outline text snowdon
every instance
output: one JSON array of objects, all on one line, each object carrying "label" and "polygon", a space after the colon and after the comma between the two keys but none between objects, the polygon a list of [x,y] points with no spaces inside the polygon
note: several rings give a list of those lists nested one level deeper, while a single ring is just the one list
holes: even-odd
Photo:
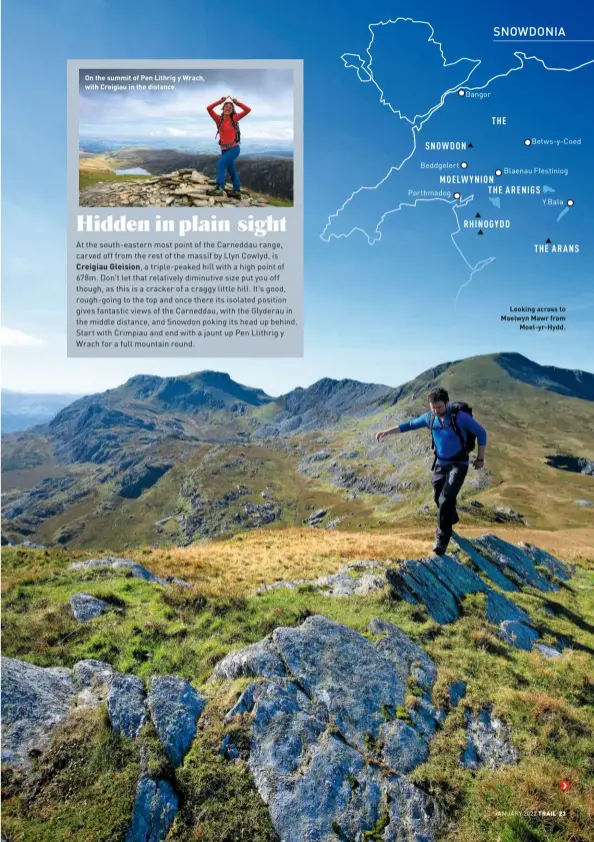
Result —
[{"label": "text snowdon", "polygon": [[527,26],[512,26],[510,27],[494,27],[493,32],[494,37],[509,37],[513,38],[518,37],[567,37],[563,27]]}]

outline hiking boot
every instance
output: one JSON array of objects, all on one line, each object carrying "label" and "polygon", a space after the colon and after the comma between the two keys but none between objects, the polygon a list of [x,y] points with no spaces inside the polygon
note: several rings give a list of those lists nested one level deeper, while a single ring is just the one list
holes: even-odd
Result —
[{"label": "hiking boot", "polygon": [[435,555],[441,556],[445,554],[447,550],[449,539],[440,529],[436,529],[435,536],[435,540],[433,548],[433,551]]},{"label": "hiking boot", "polygon": [[225,192],[221,186],[217,184],[214,189],[208,190],[206,191],[207,195],[216,196],[221,196],[225,194]]},{"label": "hiking boot", "polygon": [[243,195],[239,189],[239,191],[233,190],[226,190],[227,195],[228,197],[240,200],[241,199]]}]

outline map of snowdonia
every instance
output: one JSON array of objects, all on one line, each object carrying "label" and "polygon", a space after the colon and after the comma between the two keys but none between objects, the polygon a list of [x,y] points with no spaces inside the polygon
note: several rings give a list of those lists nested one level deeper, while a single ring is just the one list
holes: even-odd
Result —
[{"label": "map of snowdonia", "polygon": [[[526,34],[544,35],[533,39],[507,38],[485,45],[485,58],[475,58],[476,47],[460,56],[438,37],[431,22],[400,18],[369,25],[371,38],[364,53],[343,53],[343,66],[377,103],[377,108],[390,111],[391,131],[382,133],[377,145],[372,127],[370,143],[376,145],[377,166],[387,164],[376,182],[353,184],[342,205],[330,214],[320,237],[326,242],[362,235],[372,247],[392,230],[393,215],[416,214],[417,240],[425,231],[427,206],[440,205],[446,230],[434,234],[455,249],[460,261],[460,284],[454,292],[455,300],[479,273],[504,256],[516,255],[537,271],[538,260],[580,255],[580,227],[573,223],[585,210],[592,187],[589,160],[593,130],[581,93],[573,83],[576,74],[588,74],[594,80],[594,44],[564,44],[562,38],[549,38],[564,30],[525,27]],[[518,42],[530,48],[517,51]]]}]

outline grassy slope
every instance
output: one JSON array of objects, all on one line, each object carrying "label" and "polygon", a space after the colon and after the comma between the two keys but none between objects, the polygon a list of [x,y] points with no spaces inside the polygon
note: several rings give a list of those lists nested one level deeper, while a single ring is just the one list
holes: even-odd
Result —
[{"label": "grassy slope", "polygon": [[[321,613],[365,633],[369,619],[378,616],[395,623],[428,651],[440,668],[433,701],[445,705],[448,683],[459,678],[468,682],[467,705],[477,709],[487,703],[512,725],[513,740],[523,756],[519,766],[474,774],[456,762],[464,740],[462,710],[453,710],[434,740],[429,761],[416,769],[412,777],[437,797],[449,813],[450,824],[439,842],[587,842],[592,812],[592,701],[591,667],[594,650],[594,627],[583,618],[594,617],[594,571],[591,555],[593,530],[526,534],[540,544],[574,561],[576,576],[556,593],[544,595],[531,589],[513,598],[534,617],[546,642],[562,634],[574,648],[552,661],[502,645],[484,618],[483,596],[466,598],[462,620],[440,628],[420,608],[378,596],[331,600],[306,588],[253,593],[262,580],[322,575],[353,559],[418,557],[426,552],[428,535],[415,530],[388,534],[327,532],[310,530],[264,530],[185,549],[139,550],[132,554],[156,572],[181,574],[193,584],[192,589],[161,589],[130,577],[68,571],[72,553],[9,549],[4,552],[4,653],[43,665],[68,665],[87,657],[108,660],[118,669],[148,677],[153,674],[179,673],[207,692],[210,701],[197,739],[181,771],[166,770],[186,798],[170,841],[249,839],[264,842],[274,839],[265,809],[255,793],[244,764],[226,765],[217,754],[222,734],[221,716],[238,696],[243,683],[218,688],[207,681],[215,662],[230,650],[258,640],[278,626],[299,624],[308,614]],[[47,795],[8,794],[4,810],[4,828],[14,842],[123,839],[122,833],[105,836],[102,827],[123,827],[123,815],[130,815],[130,789],[138,760],[124,744],[113,757],[64,749],[70,732],[58,735],[49,757],[38,766]],[[112,612],[81,626],[71,616],[67,599],[81,589],[112,601]],[[100,776],[97,785],[90,785],[89,757],[126,783],[115,801],[111,781]],[[99,721],[80,723],[91,745],[105,746],[110,734]],[[569,810],[568,817],[531,817],[497,816],[496,810]],[[95,809],[77,812],[73,805],[92,798]],[[559,780],[569,777],[572,791],[560,793]],[[68,788],[67,783],[76,773],[86,784]],[[45,825],[32,817],[43,806]],[[502,536],[513,537],[514,530],[497,530]],[[60,766],[54,756],[67,757]]]}]

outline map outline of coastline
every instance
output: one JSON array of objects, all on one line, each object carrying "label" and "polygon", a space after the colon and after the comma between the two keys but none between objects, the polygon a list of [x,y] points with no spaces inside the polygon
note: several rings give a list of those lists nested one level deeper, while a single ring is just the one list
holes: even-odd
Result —
[{"label": "map outline of coastline", "polygon": [[[400,172],[402,168],[413,156],[417,149],[417,135],[435,112],[444,105],[447,96],[465,89],[466,82],[483,61],[463,57],[454,62],[448,62],[442,48],[443,42],[434,41],[435,31],[431,23],[410,18],[399,17],[394,20],[382,21],[367,26],[372,36],[366,51],[369,57],[368,66],[359,54],[345,53],[341,56],[346,69],[356,69],[358,80],[367,83],[372,81],[380,93],[380,104],[388,106],[392,112],[409,123],[413,139],[413,148],[398,166],[392,166],[383,178],[374,186],[362,185],[350,195],[339,209],[329,216],[323,231],[319,236],[325,242],[335,239],[347,238],[356,231],[363,233],[371,247],[383,237],[380,228],[386,216],[409,205],[403,201],[397,207],[383,213],[375,229],[376,239],[371,239],[369,233],[359,226],[355,226],[347,233],[331,233],[326,236],[328,229],[351,200],[362,190],[376,190],[395,172]],[[465,58],[475,63],[465,81],[445,91],[441,96],[439,103],[423,115],[417,115],[412,121],[385,99],[384,92],[374,78],[372,67],[373,58],[371,50],[375,37],[374,29],[380,26],[396,24],[400,21],[429,26],[431,34],[427,40],[439,46],[444,66],[453,66]],[[524,51],[515,51],[514,56],[519,60],[520,64],[490,78],[484,85],[468,88],[469,91],[482,91],[498,78],[505,78],[514,72],[524,69],[526,62],[534,60],[540,63],[545,70],[555,72],[573,72],[594,63],[594,58],[572,68],[560,68],[548,67],[544,60],[536,56],[528,56]],[[453,238],[460,230],[457,214],[458,230],[450,235],[453,242],[466,264],[471,270],[470,278],[459,289],[455,301],[457,301],[461,292],[471,281],[476,274],[497,258],[493,257],[482,260],[473,268]],[[359,61],[359,66],[346,62],[346,58],[356,57]],[[440,198],[415,201],[412,207],[416,207],[418,201],[448,201]],[[360,71],[364,71],[367,75],[366,79],[361,78]],[[416,119],[420,116],[422,121],[417,127]],[[453,200],[450,204],[454,205],[457,200]]]}]

